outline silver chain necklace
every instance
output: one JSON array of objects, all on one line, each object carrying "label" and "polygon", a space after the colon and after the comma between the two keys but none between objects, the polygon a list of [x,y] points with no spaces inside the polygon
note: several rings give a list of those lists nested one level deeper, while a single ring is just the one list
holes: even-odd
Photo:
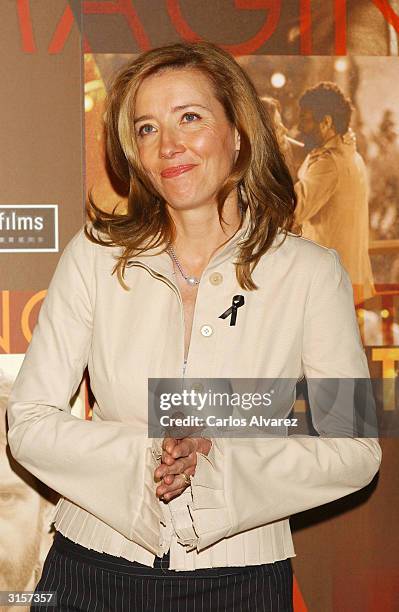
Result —
[{"label": "silver chain necklace", "polygon": [[169,246],[168,251],[176,265],[179,271],[184,279],[190,286],[194,286],[199,285],[200,281],[201,280],[193,276],[189,276],[185,274],[179,261],[178,260],[176,255],[172,246]]}]

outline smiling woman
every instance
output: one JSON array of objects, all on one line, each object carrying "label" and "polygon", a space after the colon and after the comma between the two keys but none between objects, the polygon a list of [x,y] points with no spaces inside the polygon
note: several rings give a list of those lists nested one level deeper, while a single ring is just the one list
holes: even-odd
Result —
[{"label": "smiling woman", "polygon": [[[238,130],[228,121],[222,104],[214,97],[212,85],[207,77],[196,69],[189,69],[167,70],[148,77],[141,86],[136,97],[135,112],[138,116],[135,122],[139,155],[145,172],[150,176],[157,191],[172,208],[177,211],[194,211],[207,204],[214,210],[214,199],[219,187],[229,175],[240,147]],[[235,198],[225,203],[225,213],[232,207],[237,211],[237,197],[234,191]],[[143,120],[142,109],[151,109],[149,114]]]},{"label": "smiling woman", "polygon": [[[119,71],[110,87],[106,112],[107,152],[113,169],[119,178],[129,185],[128,212],[121,225],[119,215],[102,212],[89,195],[89,213],[97,233],[89,232],[91,239],[102,241],[97,232],[104,232],[103,244],[118,244],[125,247],[115,267],[121,283],[130,257],[146,248],[174,245],[180,261],[199,275],[215,250],[230,238],[242,224],[244,207],[257,214],[257,222],[252,224],[250,241],[243,245],[237,265],[237,277],[242,287],[256,288],[249,270],[270,247],[278,231],[291,229],[296,198],[288,171],[280,152],[273,128],[253,85],[238,63],[227,53],[210,43],[172,45],[147,52]],[[194,236],[190,235],[190,245],[181,244],[180,233],[194,224],[197,228]]]},{"label": "smiling woman", "polygon": [[[179,430],[181,437],[148,438],[149,379],[195,378],[192,389],[200,390],[205,379],[241,379],[368,378],[368,369],[355,318],[351,284],[336,254],[290,232],[297,198],[270,120],[249,78],[229,54],[210,43],[174,44],[144,53],[118,73],[109,91],[106,113],[107,151],[113,170],[130,185],[127,214],[106,213],[89,199],[89,222],[65,249],[45,298],[30,346],[12,393],[9,410],[9,445],[17,461],[62,495],[54,517],[57,534],[35,591],[57,590],[59,610],[173,610],[285,612],[293,611],[291,557],[295,556],[288,519],[289,515],[332,501],[368,484],[378,469],[382,453],[376,439],[345,438],[353,412],[326,419],[326,406],[311,406],[313,424],[319,437],[216,437],[213,421],[233,428],[236,418],[234,404],[224,420],[210,413],[208,431],[199,423]],[[72,418],[68,403],[87,364],[95,400],[92,422]],[[281,401],[278,423],[290,414],[292,401]],[[276,416],[266,403],[262,417]],[[327,430],[326,421],[334,423],[334,439]]]}]

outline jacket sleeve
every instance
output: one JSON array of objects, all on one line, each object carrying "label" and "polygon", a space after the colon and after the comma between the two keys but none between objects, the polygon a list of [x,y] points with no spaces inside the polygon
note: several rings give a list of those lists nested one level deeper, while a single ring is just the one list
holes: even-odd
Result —
[{"label": "jacket sleeve", "polygon": [[[327,503],[349,494],[367,485],[378,471],[381,460],[381,450],[377,438],[324,437],[320,420],[312,411],[313,424],[321,436],[291,436],[283,438],[215,438],[208,456],[199,454],[196,472],[192,478],[190,507],[196,538],[184,542],[195,546],[200,550],[224,538],[252,528],[286,518],[293,514]],[[304,319],[303,351],[302,358],[306,378],[369,378],[368,367],[357,324],[353,303],[352,287],[335,251],[326,249],[322,253],[309,293]]]},{"label": "jacket sleeve", "polygon": [[64,497],[86,510],[128,538],[155,554],[159,554],[159,527],[160,511],[156,502],[153,474],[155,468],[148,437],[131,425],[116,421],[94,421],[78,419],[71,414],[70,401],[80,382],[87,363],[91,344],[95,295],[95,279],[94,262],[96,246],[80,231],[67,246],[60,259],[43,304],[23,363],[12,390],[8,407],[8,439],[12,456],[29,471]]},{"label": "jacket sleeve", "polygon": [[327,204],[333,195],[337,187],[339,180],[338,170],[335,162],[331,154],[328,150],[322,151],[318,150],[309,154],[306,171],[299,172],[300,179],[295,183],[295,190],[297,197],[297,203],[295,211],[295,218],[297,223],[301,224],[309,220],[319,212],[321,208]]}]

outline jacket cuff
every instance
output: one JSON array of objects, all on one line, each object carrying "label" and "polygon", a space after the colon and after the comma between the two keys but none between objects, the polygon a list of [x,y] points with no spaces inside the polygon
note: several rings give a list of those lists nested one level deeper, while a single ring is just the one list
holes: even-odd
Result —
[{"label": "jacket cuff", "polygon": [[212,439],[212,446],[208,455],[198,453],[195,475],[191,479],[191,498],[190,508],[195,532],[198,536],[197,549],[199,551],[227,536],[231,528],[232,523],[226,502],[224,490],[224,468],[223,439]]},{"label": "jacket cuff", "polygon": [[163,438],[154,438],[152,443],[151,452],[153,460],[154,467],[154,471],[156,468],[159,464],[161,460],[162,454],[162,448]]},{"label": "jacket cuff", "polygon": [[[195,475],[191,477],[191,485],[178,497],[170,501],[167,506],[170,513],[172,523],[178,542],[190,551],[196,548],[199,551],[227,536],[231,528],[232,522],[224,496],[223,439],[212,439],[212,446],[208,454],[197,453],[197,463]],[[153,459],[158,465],[161,458],[163,439],[153,439],[152,452]]]},{"label": "jacket cuff", "polygon": [[[154,471],[157,465],[152,454],[152,449],[148,447],[146,451],[144,486],[140,501],[131,524],[130,539],[137,542],[138,534],[140,534],[141,540],[140,544],[149,550],[159,557],[162,553],[160,546],[160,523],[162,519],[161,509],[158,504],[154,504],[156,484],[154,478]],[[143,517],[147,518],[143,522]]]},{"label": "jacket cuff", "polygon": [[195,549],[197,545],[198,537],[195,531],[192,518],[189,507],[191,500],[190,486],[182,494],[168,503],[168,507],[174,531],[177,537],[177,542],[186,547],[187,547],[188,551]]},{"label": "jacket cuff", "polygon": [[[195,550],[198,538],[193,526],[193,522],[189,507],[189,503],[191,500],[190,488],[189,487],[179,496],[171,500],[162,510],[168,513],[175,533],[177,537],[177,541],[183,546],[188,547],[188,551]],[[157,438],[153,440],[151,451],[155,470],[160,463],[162,456],[162,448],[163,438]]]},{"label": "jacket cuff", "polygon": [[[173,527],[175,533],[177,537],[177,541],[184,546],[190,546],[189,551],[196,546],[197,537],[193,528],[192,519],[189,511],[188,504],[189,497],[187,496],[188,488],[178,497],[173,499],[166,505],[162,505],[163,518],[166,524],[169,522],[165,515],[167,515]],[[151,450],[154,471],[159,466],[162,456],[162,448],[163,438],[154,438]]]}]

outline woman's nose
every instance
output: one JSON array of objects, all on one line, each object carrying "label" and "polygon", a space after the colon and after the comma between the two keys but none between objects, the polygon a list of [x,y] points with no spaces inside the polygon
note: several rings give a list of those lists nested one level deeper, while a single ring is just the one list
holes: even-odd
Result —
[{"label": "woman's nose", "polygon": [[161,134],[160,143],[160,147],[159,154],[161,158],[171,158],[176,154],[181,153],[185,151],[185,147],[178,135],[174,130],[163,130]]}]

